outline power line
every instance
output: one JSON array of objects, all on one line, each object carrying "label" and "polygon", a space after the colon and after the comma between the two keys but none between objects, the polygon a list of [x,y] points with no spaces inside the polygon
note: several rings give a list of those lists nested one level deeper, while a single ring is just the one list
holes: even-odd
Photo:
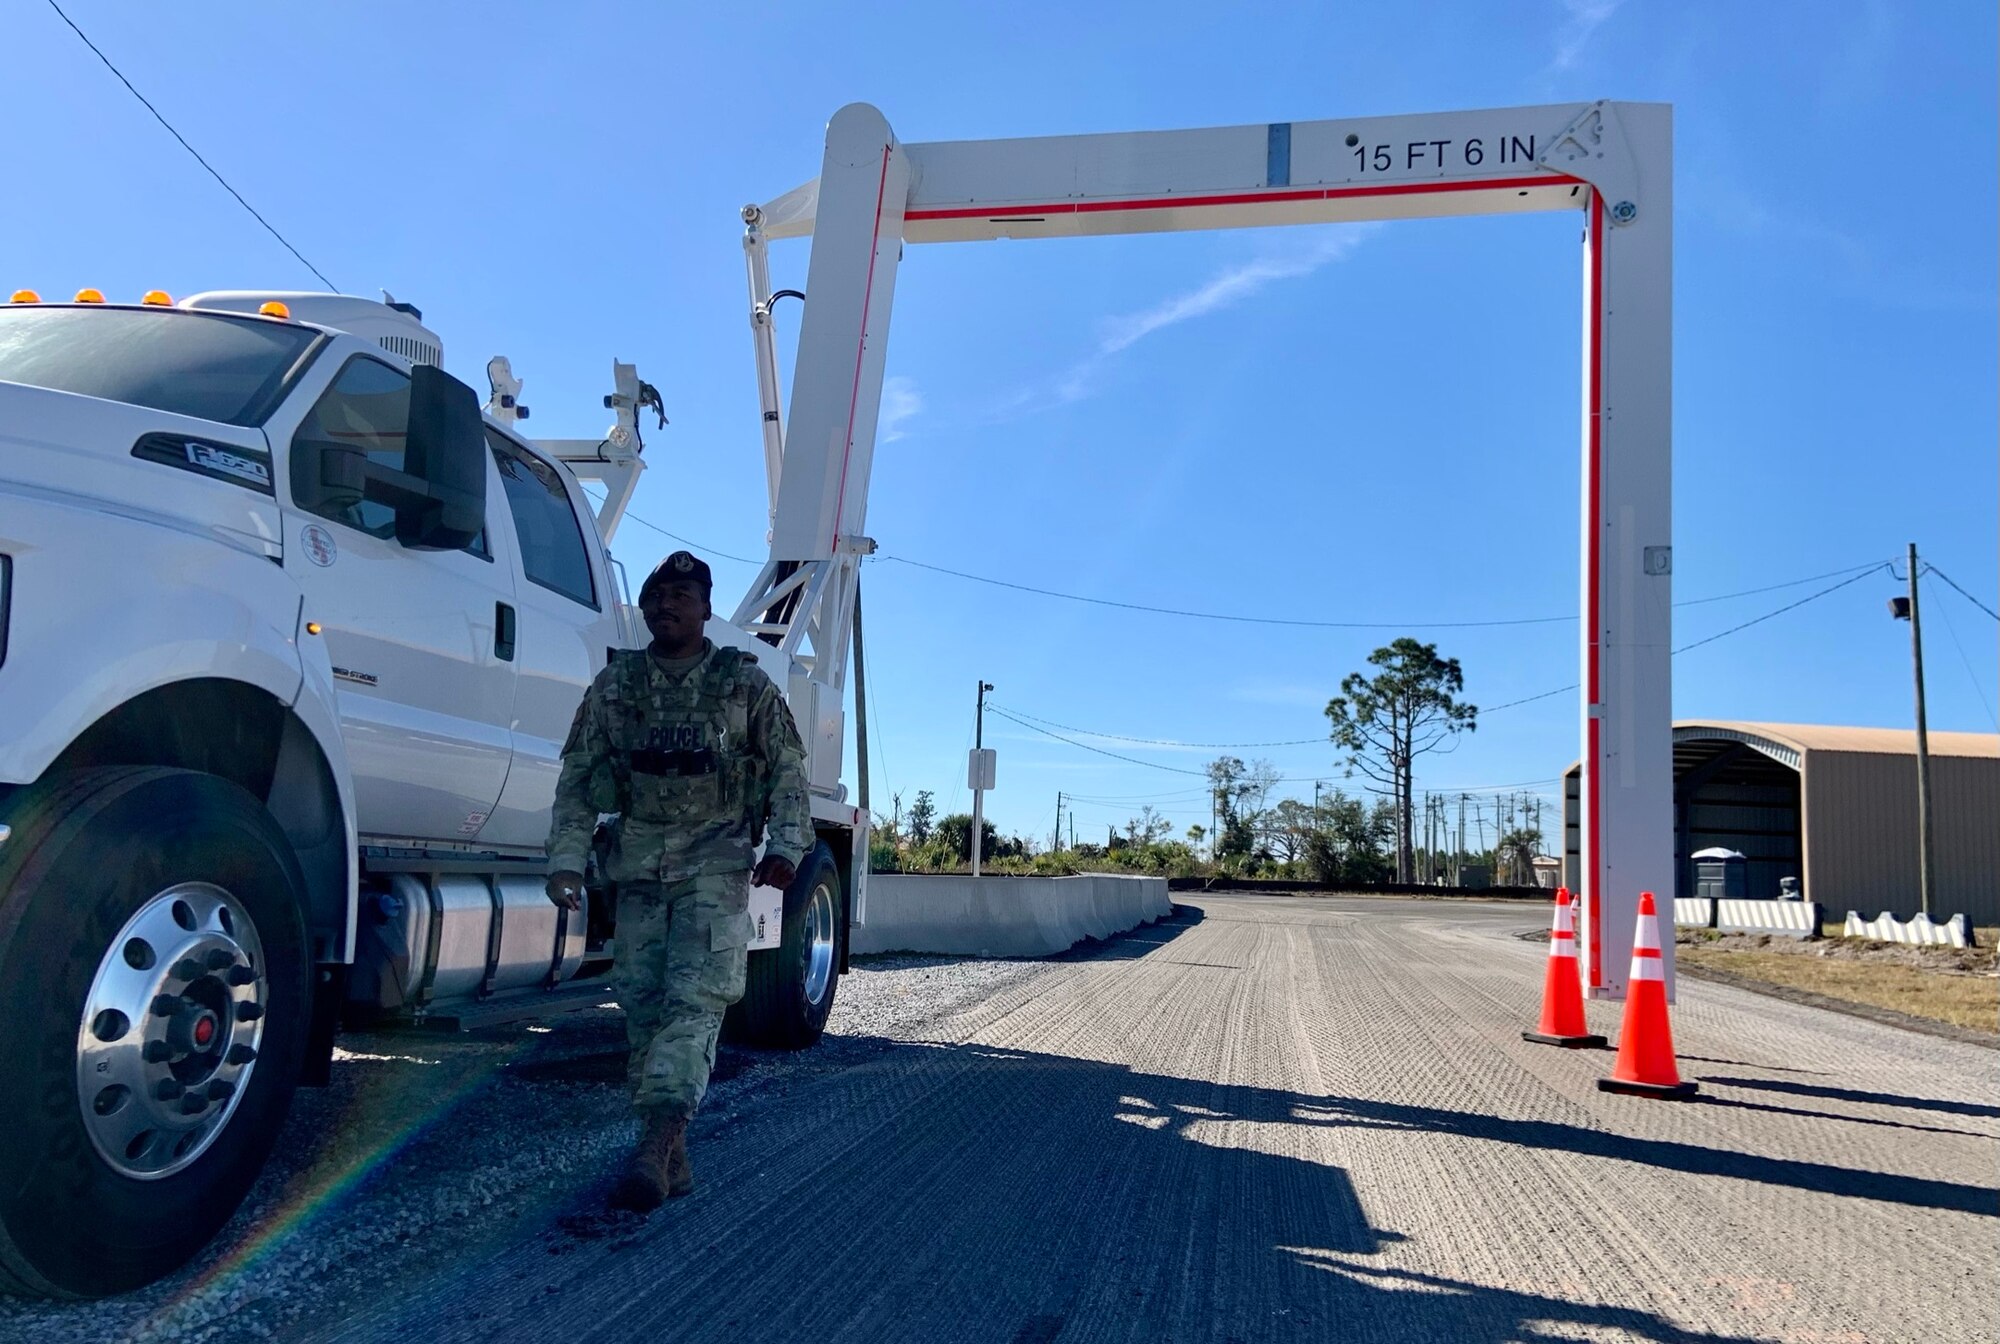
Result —
[{"label": "power line", "polygon": [[[1839,583],[1743,623],[1673,650],[1674,656],[1728,636],[1811,602],[1889,567],[1890,561],[1873,563]],[[1571,684],[1519,699],[1480,709],[1483,715],[1548,698],[1580,689],[1580,684]],[[1776,588],[1791,587],[1810,580],[1802,580],[1754,591],[1770,591]],[[1722,599],[1694,599],[1683,606]],[[1822,579],[1831,575],[1815,576]]]},{"label": "power line", "polygon": [[1173,740],[1122,736],[1063,724],[1040,718],[1024,711],[1012,711],[1023,717],[1047,726],[1102,739],[1136,744],[1186,748],[1203,750],[1250,749],[1307,745],[1326,745],[1330,739],[1326,736],[1304,739],[1262,742],[1230,743],[1196,743]]},{"label": "power line", "polygon": [[1707,597],[1687,599],[1673,603],[1675,607],[1701,605],[1795,587],[1825,579],[1841,577],[1859,572],[1871,572],[1890,562],[1885,560],[1846,568],[1757,588]]},{"label": "power line", "polygon": [[716,548],[699,543],[651,522],[628,509],[623,513],[623,517],[694,550],[752,566],[760,566],[763,562],[721,551]]},{"label": "power line", "polygon": [[[1960,641],[1950,617],[1948,604],[1937,604],[1935,609],[1943,618],[1949,635],[1959,655],[1984,711],[1997,730],[2000,731],[2000,717],[1996,717],[1993,707],[1987,700],[1984,687]],[[1938,573],[1933,568],[1925,573]]]},{"label": "power line", "polygon": [[1879,571],[1890,568],[1885,560],[1853,576],[1803,598],[1717,633],[1672,650],[1675,656],[1732,635],[1816,600],[1868,577]]},{"label": "power line", "polygon": [[2000,621],[2000,614],[1972,595],[1936,566],[1926,561],[1924,565],[1925,572],[1934,574],[1986,614]]},{"label": "power line", "polygon": [[201,166],[267,231],[331,291],[338,292],[339,288],[308,260],[215,169],[131,82],[67,14],[55,0],[47,0],[50,7],[103,64]]},{"label": "power line", "polygon": [[1072,594],[959,571],[900,556],[878,555],[877,560],[898,563],[970,581],[1074,602],[1163,615],[1234,623],[1322,629],[1372,629],[1461,628],[1522,626],[1574,621],[1576,616],[1562,616],[1462,621],[1347,622],[1247,616],[1169,608]]},{"label": "power line", "polygon": [[[1712,643],[1819,599],[1889,567],[1889,561],[1880,561],[1840,582],[1747,621],[1673,650],[1672,656]],[[988,710],[1021,726],[1076,747],[1128,763],[1178,774],[1207,777],[1207,772],[1190,770],[1137,759],[1074,740],[989,703]],[[1198,746],[1170,740],[1123,737],[1068,726],[1067,731],[1114,740],[1159,745]],[[1487,713],[1579,689],[1573,684],[1492,707]],[[1314,778],[1307,776],[1281,778],[1278,783],[1293,783]],[[1471,793],[1485,791],[1477,789],[1440,790]],[[1302,745],[1311,739],[1293,743],[1266,745]],[[1519,786],[1492,786],[1499,791]]]},{"label": "power line", "polygon": [[[1386,621],[1366,622],[1328,621],[1252,616],[1181,609],[1081,595],[960,571],[901,556],[878,554],[874,560],[897,563],[973,582],[1084,604],[1186,618],[1248,624],[1321,629],[1451,629],[1512,627],[1572,622],[1578,619],[1575,615],[1560,615],[1464,621]],[[1751,589],[1676,602],[1674,606],[1689,606],[1716,602],[1794,587],[1831,577],[1875,571],[1887,562],[1881,561]]]},{"label": "power line", "polygon": [[1083,743],[1038,726],[996,707],[989,703],[986,710],[1020,726],[1075,747],[1131,764],[1178,774],[1206,778],[1208,773],[1204,770],[1192,770],[1144,761]]},{"label": "power line", "polygon": [[[1330,622],[1199,612],[1076,595],[963,572],[899,556],[877,554],[869,559],[898,563],[975,582],[1082,603],[1196,619],[1305,628],[1354,629],[1469,628],[1507,627],[1576,621],[1573,615],[1453,622],[1414,621],[1398,622]],[[1795,587],[1829,577],[1852,575],[1857,579],[1886,567],[1888,561],[1875,561],[1863,566],[1843,569],[1751,589],[1676,602],[1675,607],[1706,604]],[[1068,729],[1094,736],[1146,745],[1185,746],[1203,749],[1254,748],[1317,744],[1320,738],[1243,744],[1204,744],[1122,737],[1074,728]],[[688,548],[747,565],[761,565],[758,560],[725,552],[667,529],[627,509],[623,516]],[[1489,713],[1576,689],[1574,684],[1482,710]],[[1826,589],[1792,605],[1801,605],[1834,589]],[[1791,608],[1787,607],[1759,618],[1758,622]],[[1950,584],[1949,577],[1937,571]]]},{"label": "power line", "polygon": [[1488,714],[1548,698],[1568,692],[1577,691],[1581,684],[1573,683],[1568,685],[1519,699],[1491,706],[1480,708],[1478,712],[1482,714]]}]

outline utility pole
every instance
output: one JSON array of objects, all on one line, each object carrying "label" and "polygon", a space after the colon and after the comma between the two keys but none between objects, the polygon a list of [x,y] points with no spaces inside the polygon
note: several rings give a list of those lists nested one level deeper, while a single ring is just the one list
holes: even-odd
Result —
[{"label": "utility pole", "polygon": [[1061,848],[1063,796],[1062,791],[1058,791],[1056,802],[1055,825],[1052,841],[1051,852],[1058,852]]},{"label": "utility pole", "polygon": [[973,795],[973,810],[970,852],[972,877],[980,877],[983,842],[983,792],[994,783],[993,761],[983,747],[983,714],[985,693],[995,688],[982,680],[978,680],[975,729],[975,745],[969,768],[969,782]]},{"label": "utility pole", "polygon": [[1931,781],[1918,588],[1919,560],[1916,543],[1911,542],[1907,552],[1908,597],[1901,602],[1891,601],[1892,616],[1910,621],[1915,701],[1915,721],[1917,764],[1917,797],[1919,836],[1920,909],[1927,916],[1931,914],[1934,903],[1935,870],[1930,785]]},{"label": "utility pole", "polygon": [[1457,834],[1453,861],[1454,873],[1454,885],[1463,886],[1462,875],[1466,839],[1465,828],[1467,794],[1461,793],[1459,799]]}]

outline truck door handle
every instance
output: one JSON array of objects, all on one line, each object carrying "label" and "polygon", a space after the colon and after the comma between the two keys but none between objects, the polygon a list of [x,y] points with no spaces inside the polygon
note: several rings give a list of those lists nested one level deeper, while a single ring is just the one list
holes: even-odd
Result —
[{"label": "truck door handle", "polygon": [[515,608],[506,602],[496,602],[496,612],[494,650],[496,657],[504,661],[514,661],[516,647],[517,619]]}]

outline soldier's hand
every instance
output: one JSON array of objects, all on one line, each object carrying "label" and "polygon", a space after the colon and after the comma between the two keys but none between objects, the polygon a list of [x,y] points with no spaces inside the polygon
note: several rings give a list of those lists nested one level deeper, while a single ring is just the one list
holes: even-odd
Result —
[{"label": "soldier's hand", "polygon": [[752,877],[753,885],[773,887],[783,890],[789,888],[796,876],[795,865],[778,855],[767,855],[757,866]]},{"label": "soldier's hand", "polygon": [[581,909],[584,881],[583,875],[574,871],[562,870],[550,874],[546,882],[545,889],[547,896],[556,906],[573,911]]}]

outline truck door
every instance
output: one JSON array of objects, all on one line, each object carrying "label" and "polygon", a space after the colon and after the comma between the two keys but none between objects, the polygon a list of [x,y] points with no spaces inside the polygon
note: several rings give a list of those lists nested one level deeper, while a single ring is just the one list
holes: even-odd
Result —
[{"label": "truck door", "polygon": [[[507,517],[503,488],[489,462],[486,532],[463,551],[406,548],[396,540],[393,511],[370,500],[317,513],[298,507],[296,491],[288,498],[284,564],[305,591],[304,620],[318,622],[334,670],[342,728],[355,785],[359,829],[365,837],[462,842],[478,838],[499,798],[511,760],[515,670],[514,589],[511,567],[494,559],[494,523]],[[293,442],[359,442],[374,461],[401,468],[409,398],[409,376],[378,358],[355,353],[334,366],[323,392],[302,391],[297,404],[310,407],[290,425],[271,424],[273,450],[287,455]]]},{"label": "truck door", "polygon": [[561,750],[584,691],[607,660],[608,647],[620,643],[615,598],[593,556],[597,550],[593,525],[583,521],[581,492],[567,473],[489,426],[488,436],[504,502],[489,509],[498,554],[513,557],[519,613],[513,731],[513,763],[498,805],[481,838],[496,845],[545,845]]}]

